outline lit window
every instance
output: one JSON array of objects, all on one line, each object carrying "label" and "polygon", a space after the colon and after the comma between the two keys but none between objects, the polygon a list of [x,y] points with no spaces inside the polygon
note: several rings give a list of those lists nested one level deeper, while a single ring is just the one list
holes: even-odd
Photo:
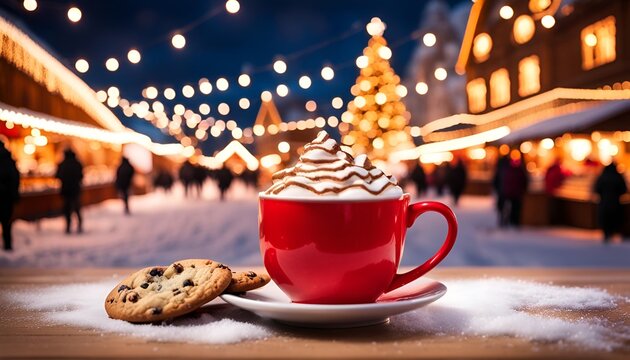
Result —
[{"label": "lit window", "polygon": [[581,33],[582,53],[582,68],[588,70],[601,65],[612,62],[616,59],[616,34],[615,17],[610,16],[583,29]]},{"label": "lit window", "polygon": [[532,12],[536,13],[544,11],[548,9],[552,4],[552,0],[530,0],[529,3],[529,8]]},{"label": "lit window", "polygon": [[529,41],[533,37],[535,30],[535,25],[534,21],[531,16],[525,15],[521,15],[516,19],[514,23],[513,32],[514,40],[519,44],[523,44]]},{"label": "lit window", "polygon": [[473,47],[473,54],[475,58],[478,62],[482,62],[488,59],[490,52],[492,48],[492,39],[489,34],[485,33],[480,33],[474,38]]},{"label": "lit window", "polygon": [[495,108],[508,104],[510,101],[510,83],[509,74],[506,68],[502,68],[492,73],[490,79],[490,105]]},{"label": "lit window", "polygon": [[472,79],[466,86],[466,89],[468,97],[468,103],[469,109],[471,113],[478,113],[484,111],[486,107],[486,95],[487,91],[485,81],[483,78]]},{"label": "lit window", "polygon": [[533,55],[522,59],[519,63],[519,87],[518,92],[521,97],[529,95],[536,93],[540,90],[540,65],[538,56]]}]

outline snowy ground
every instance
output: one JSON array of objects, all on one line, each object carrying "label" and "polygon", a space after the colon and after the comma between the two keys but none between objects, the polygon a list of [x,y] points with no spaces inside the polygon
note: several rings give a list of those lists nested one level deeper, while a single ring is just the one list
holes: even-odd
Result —
[{"label": "snowy ground", "polygon": [[[131,198],[132,216],[123,215],[122,204],[115,200],[84,209],[84,234],[65,235],[63,218],[47,219],[37,224],[18,221],[14,227],[14,251],[9,253],[0,252],[0,267],[28,266],[43,267],[135,267],[170,263],[178,258],[207,257],[233,265],[262,265],[258,247],[256,191],[236,183],[228,194],[228,202],[218,202],[215,185],[208,182],[201,198],[185,199],[179,187],[169,195],[160,192]],[[496,230],[491,198],[464,197],[455,211],[460,224],[460,234],[453,250],[443,264],[449,266],[539,266],[630,267],[630,242],[601,245],[599,232],[573,229],[544,229]],[[415,265],[429,257],[439,246],[445,232],[446,224],[438,215],[428,214],[420,219],[408,233],[403,265]]]}]

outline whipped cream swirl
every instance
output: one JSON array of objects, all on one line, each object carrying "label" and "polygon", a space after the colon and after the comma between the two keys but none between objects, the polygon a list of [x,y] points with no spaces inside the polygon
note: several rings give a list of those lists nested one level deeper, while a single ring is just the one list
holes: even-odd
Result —
[{"label": "whipped cream swirl", "polygon": [[372,165],[366,155],[362,154],[354,158],[349,154],[341,149],[335,140],[331,138],[325,131],[321,131],[315,139],[304,147],[304,152],[295,166],[278,171],[272,177],[273,183],[271,187],[265,191],[263,195],[268,195],[292,198],[318,198],[322,197],[331,198],[359,199],[380,198],[397,198],[403,195],[403,191],[393,176],[387,176],[380,170]]}]

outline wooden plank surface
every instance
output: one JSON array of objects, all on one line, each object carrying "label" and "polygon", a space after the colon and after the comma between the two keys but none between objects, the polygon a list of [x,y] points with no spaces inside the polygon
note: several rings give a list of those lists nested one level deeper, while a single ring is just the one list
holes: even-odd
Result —
[{"label": "wooden plank surface", "polygon": [[[271,325],[276,335],[268,339],[225,345],[209,345],[154,342],[132,337],[62,325],[52,325],[42,320],[41,314],[10,306],[5,301],[0,306],[0,358],[90,358],[145,358],[149,357],[188,358],[360,358],[364,359],[417,358],[544,358],[591,359],[595,358],[630,359],[630,351],[599,352],[555,344],[535,343],[509,337],[442,336],[425,333],[412,334],[395,332],[386,325],[340,330],[322,330],[294,328],[280,325]],[[429,276],[438,280],[490,277],[500,277],[553,283],[557,285],[598,287],[620,296],[630,297],[630,270],[498,268],[444,268],[433,271]],[[110,278],[114,274],[125,274],[131,271],[123,269],[81,269],[67,270],[45,269],[0,269],[0,294],[48,285],[95,281]],[[597,315],[630,326],[630,302],[620,302],[618,308],[609,311],[571,312],[567,315],[572,318]]]}]

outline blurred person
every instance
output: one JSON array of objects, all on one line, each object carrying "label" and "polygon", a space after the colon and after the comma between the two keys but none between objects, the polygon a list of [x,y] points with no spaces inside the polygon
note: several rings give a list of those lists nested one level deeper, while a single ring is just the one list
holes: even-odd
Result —
[{"label": "blurred person", "polygon": [[427,188],[427,179],[426,174],[419,160],[410,174],[410,178],[414,184],[416,189],[417,197],[419,197],[424,194]]},{"label": "blurred person", "polygon": [[16,163],[11,154],[2,141],[0,141],[0,220],[2,229],[3,247],[5,251],[12,251],[12,219],[14,207],[19,198],[19,194],[20,174],[16,166]]},{"label": "blurred person", "polygon": [[198,198],[202,196],[203,186],[207,177],[207,172],[205,168],[199,165],[195,165],[197,166],[194,166],[193,177],[193,184],[197,191]]},{"label": "blurred person", "polygon": [[457,206],[460,198],[465,188],[467,181],[467,170],[461,158],[457,157],[455,160],[455,166],[449,167],[449,171],[447,175],[447,184],[450,192],[453,197],[454,205]]},{"label": "blurred person", "polygon": [[496,208],[498,215],[498,223],[499,227],[505,227],[508,223],[506,214],[505,209],[505,196],[503,188],[503,178],[505,177],[505,173],[509,165],[509,161],[510,161],[508,156],[501,156],[497,162],[493,179],[493,187],[495,191],[496,197]]},{"label": "blurred person", "polygon": [[81,207],[81,185],[83,177],[83,167],[80,161],[76,158],[76,154],[70,149],[64,150],[64,158],[58,166],[56,174],[56,178],[60,179],[61,183],[61,195],[63,199],[63,209],[66,222],[66,232],[68,235],[71,231],[72,214],[76,214],[78,226],[76,231],[80,234],[83,230],[82,226]]},{"label": "blurred person", "polygon": [[169,172],[165,170],[159,170],[153,181],[153,184],[155,188],[163,188],[165,192],[169,193],[171,189],[174,181],[173,177],[170,172]]},{"label": "blurred person", "polygon": [[231,171],[224,165],[223,165],[221,169],[217,170],[216,174],[216,178],[218,183],[218,185],[220,192],[220,200],[223,201],[225,200],[225,194],[231,185],[234,177]]},{"label": "blurred person", "polygon": [[509,164],[505,170],[501,185],[505,200],[505,204],[508,208],[508,223],[515,227],[520,227],[523,199],[527,191],[529,181],[522,155],[519,150],[513,150],[510,154]]},{"label": "blurred person", "polygon": [[627,192],[627,187],[623,175],[618,172],[616,163],[614,161],[605,167],[600,175],[597,179],[594,188],[594,192],[599,195],[598,214],[598,220],[604,234],[604,243],[609,242],[611,237],[620,229],[624,219],[623,208],[620,201],[620,197]]},{"label": "blurred person", "polygon": [[545,191],[547,195],[553,195],[558,188],[562,185],[566,177],[566,174],[562,168],[560,160],[556,159],[554,162],[546,171],[544,179],[545,185]]},{"label": "blurred person", "polygon": [[115,184],[116,188],[120,194],[124,203],[125,210],[125,214],[130,215],[129,204],[129,194],[132,183],[132,179],[135,172],[135,170],[129,161],[126,157],[122,157],[121,162],[117,170]]},{"label": "blurred person", "polygon": [[188,197],[189,192],[192,185],[194,181],[195,174],[194,166],[191,162],[187,160],[187,161],[183,163],[179,170],[179,179],[182,183],[184,187],[184,193],[185,197]]},{"label": "blurred person", "polygon": [[449,163],[443,162],[436,166],[433,172],[433,183],[436,189],[437,196],[442,196],[444,193],[444,188],[446,185],[448,174],[450,170]]},{"label": "blurred person", "polygon": [[258,187],[259,169],[253,170],[246,169],[242,174],[241,177],[246,186],[251,187],[255,189],[259,188]]}]

